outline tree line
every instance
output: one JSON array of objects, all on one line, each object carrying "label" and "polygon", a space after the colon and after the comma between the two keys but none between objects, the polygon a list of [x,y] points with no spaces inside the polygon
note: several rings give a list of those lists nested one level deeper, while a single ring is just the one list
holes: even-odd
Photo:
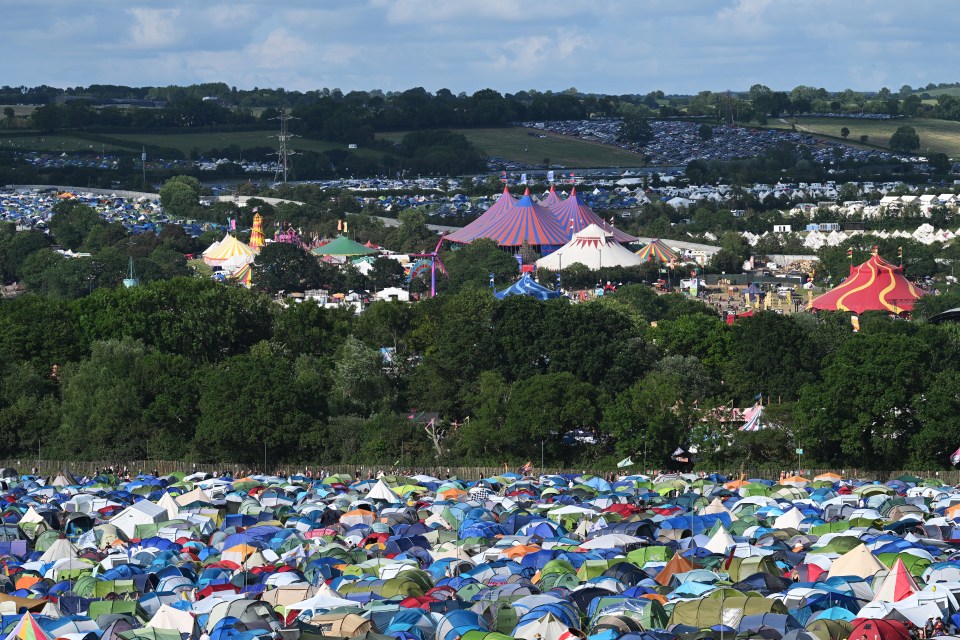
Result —
[{"label": "tree line", "polygon": [[[706,304],[675,294],[659,295],[646,285],[626,285],[599,299],[575,304],[565,299],[542,302],[520,297],[495,300],[486,281],[492,265],[500,264],[502,286],[510,282],[504,258],[482,248],[450,259],[451,279],[442,295],[414,304],[375,302],[361,314],[308,302],[278,304],[265,294],[193,277],[162,278],[131,289],[106,285],[73,300],[45,291],[0,301],[0,455],[33,454],[74,459],[143,458],[259,462],[265,445],[272,460],[318,463],[521,463],[542,453],[549,462],[609,464],[629,455],[653,468],[668,466],[675,447],[695,447],[704,467],[785,464],[801,446],[812,466],[944,468],[960,440],[955,389],[960,380],[960,333],[956,326],[892,320],[882,314],[863,314],[856,334],[846,313],[784,316],[766,311],[728,326]],[[763,432],[742,434],[726,417],[729,408],[751,406],[759,394],[765,404]],[[956,295],[925,299],[916,313],[921,318],[960,302]],[[437,414],[432,426],[409,418],[421,411]]]}]

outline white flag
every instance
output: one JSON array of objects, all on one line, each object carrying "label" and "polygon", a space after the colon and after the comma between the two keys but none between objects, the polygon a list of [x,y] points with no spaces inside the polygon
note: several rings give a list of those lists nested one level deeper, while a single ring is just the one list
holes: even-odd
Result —
[{"label": "white flag", "polygon": [[617,467],[620,468],[628,467],[633,465],[632,456],[628,456],[628,457],[624,459],[617,463]]},{"label": "white flag", "polygon": [[554,181],[554,171],[551,170],[547,172],[547,179],[550,183]]}]

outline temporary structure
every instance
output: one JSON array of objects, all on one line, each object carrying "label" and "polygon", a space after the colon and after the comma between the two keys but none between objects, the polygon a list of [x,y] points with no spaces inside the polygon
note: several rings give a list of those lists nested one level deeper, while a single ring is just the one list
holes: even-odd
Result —
[{"label": "temporary structure", "polygon": [[[518,249],[525,244],[546,251],[552,250],[565,244],[569,238],[569,233],[562,228],[554,215],[547,209],[535,203],[529,195],[524,195],[512,207],[501,209],[499,213],[490,214],[493,207],[474,223],[447,237],[450,241],[458,243],[469,243],[479,238],[490,238],[503,247]],[[481,220],[483,224],[477,225]]]},{"label": "temporary structure", "polygon": [[262,217],[258,212],[254,216],[250,239],[250,247],[256,250],[258,250],[264,246],[264,238],[262,228]]},{"label": "temporary structure", "polygon": [[203,259],[206,264],[226,268],[236,268],[254,261],[257,251],[238,240],[228,233],[221,241],[213,244],[203,252]]},{"label": "temporary structure", "polygon": [[454,243],[467,244],[478,238],[487,237],[485,233],[499,218],[505,212],[514,206],[517,201],[510,193],[506,186],[503,192],[494,204],[478,218],[466,226],[447,236],[447,240]]},{"label": "temporary structure", "polygon": [[495,296],[499,299],[514,295],[520,295],[532,297],[542,300],[560,297],[560,292],[548,288],[536,282],[528,273],[524,273],[520,279],[509,287],[503,290],[496,292]]},{"label": "temporary structure", "polygon": [[355,241],[344,235],[340,235],[328,243],[313,249],[312,254],[319,256],[346,257],[377,254],[378,250],[367,247]]},{"label": "temporary structure", "polygon": [[637,255],[624,247],[616,239],[612,232],[597,225],[591,224],[574,235],[572,240],[556,251],[536,261],[536,267],[557,271],[570,266],[575,263],[580,263],[592,270],[597,270],[603,267],[623,267],[641,265],[642,261]]},{"label": "temporary structure", "polygon": [[611,234],[618,242],[625,243],[637,242],[638,238],[617,229],[594,212],[580,200],[575,187],[567,199],[559,202],[550,208],[563,228],[567,231],[568,235],[573,235],[591,225],[596,225]]},{"label": "temporary structure", "polygon": [[652,262],[669,263],[672,261],[677,261],[679,258],[678,254],[661,240],[657,239],[653,239],[645,246],[636,252],[643,262]]},{"label": "temporary structure", "polygon": [[913,311],[914,303],[924,294],[904,277],[902,267],[889,263],[874,252],[869,260],[855,267],[851,265],[850,274],[841,284],[824,294],[812,300],[810,308],[815,310],[848,311],[859,313],[871,310],[886,311],[898,314]]}]

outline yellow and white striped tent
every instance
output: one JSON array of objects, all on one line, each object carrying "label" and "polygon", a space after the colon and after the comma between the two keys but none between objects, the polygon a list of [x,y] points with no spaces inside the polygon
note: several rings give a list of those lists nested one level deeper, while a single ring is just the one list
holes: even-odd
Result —
[{"label": "yellow and white striped tent", "polygon": [[254,261],[257,253],[254,249],[238,240],[228,233],[221,241],[213,244],[203,252],[203,261],[210,266],[219,266],[226,269],[239,267]]}]

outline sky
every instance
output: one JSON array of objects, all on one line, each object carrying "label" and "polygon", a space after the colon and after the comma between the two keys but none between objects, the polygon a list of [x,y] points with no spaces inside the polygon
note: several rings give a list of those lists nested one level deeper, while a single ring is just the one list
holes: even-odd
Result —
[{"label": "sky", "polygon": [[960,42],[948,0],[458,0],[32,0],[5,6],[0,84],[69,87],[103,84],[157,86],[220,82],[242,89],[266,87],[303,91],[321,89],[400,91],[414,87],[472,93],[488,87],[507,94],[530,89],[618,94],[645,93],[659,89],[668,94],[747,89],[757,82],[782,91],[802,84],[834,90],[871,90],[960,81]]}]

